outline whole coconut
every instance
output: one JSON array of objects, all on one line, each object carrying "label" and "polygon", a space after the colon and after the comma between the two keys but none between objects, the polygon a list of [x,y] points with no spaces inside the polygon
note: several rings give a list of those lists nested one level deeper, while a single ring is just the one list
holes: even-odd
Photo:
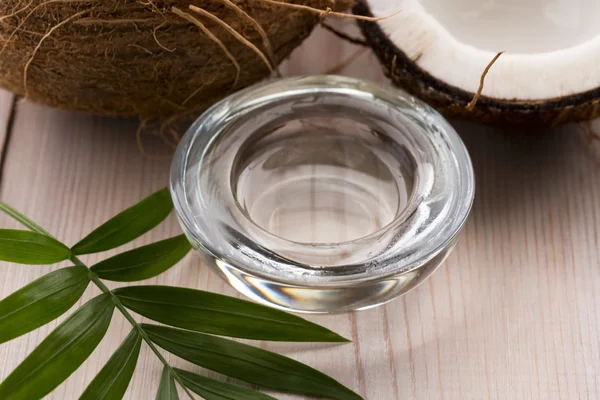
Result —
[{"label": "whole coconut", "polygon": [[[137,116],[147,118],[202,108],[233,91],[249,85],[269,75],[272,69],[306,38],[320,18],[318,14],[290,8],[259,0],[0,0],[0,85],[33,101],[60,108],[112,115]],[[351,4],[346,0],[293,0],[294,3],[322,9],[344,10]]]}]

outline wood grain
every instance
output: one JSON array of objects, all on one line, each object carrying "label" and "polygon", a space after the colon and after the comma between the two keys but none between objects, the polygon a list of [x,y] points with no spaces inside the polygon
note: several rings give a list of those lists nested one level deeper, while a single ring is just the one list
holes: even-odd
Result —
[{"label": "wood grain", "polygon": [[6,140],[11,114],[13,110],[13,105],[14,95],[4,90],[0,89],[0,150],[3,149]]},{"label": "wood grain", "polygon": [[[372,400],[429,399],[600,399],[600,294],[600,169],[575,126],[544,132],[505,132],[477,125],[455,123],[472,154],[478,185],[474,209],[456,250],[434,276],[417,289],[386,306],[354,314],[309,318],[353,339],[353,343],[339,346],[259,343],[262,347],[280,352],[318,368]],[[151,160],[141,154],[133,137],[138,122],[108,119],[57,111],[24,102],[17,107],[0,195],[1,199],[20,209],[69,245],[109,217],[167,183],[169,168],[168,160]],[[323,72],[355,52],[357,48],[342,44],[328,33],[318,31],[283,68],[286,75]],[[51,399],[76,399],[131,328],[117,313],[108,334],[84,366],[47,398]],[[187,286],[238,296],[193,255],[176,268],[146,283]],[[28,335],[0,346],[0,379],[4,378],[58,323],[54,322]],[[144,349],[126,399],[153,399],[161,371],[154,356]],[[0,270],[0,294],[1,298],[52,269],[48,267],[27,267],[3,264]],[[370,54],[363,55],[343,73],[384,81],[377,62]],[[177,234],[180,230],[173,218],[130,247]],[[173,364],[196,371],[200,369],[168,355]],[[0,130],[7,108],[0,94]],[[3,216],[0,223],[4,228],[17,226]],[[99,292],[90,286],[83,302]],[[100,259],[104,254],[86,258],[90,264]],[[299,396],[277,395],[282,399],[295,399]]]}]

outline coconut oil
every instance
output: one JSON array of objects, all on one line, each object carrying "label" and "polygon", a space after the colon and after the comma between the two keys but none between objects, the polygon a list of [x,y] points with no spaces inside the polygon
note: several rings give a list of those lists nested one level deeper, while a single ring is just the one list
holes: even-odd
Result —
[{"label": "coconut oil", "polygon": [[332,244],[360,239],[378,231],[391,223],[408,203],[414,181],[414,166],[403,148],[392,146],[385,141],[385,137],[373,131],[365,124],[334,117],[309,117],[284,123],[267,135],[252,140],[251,145],[241,153],[233,176],[236,199],[250,220],[263,229],[289,241],[308,244]]}]

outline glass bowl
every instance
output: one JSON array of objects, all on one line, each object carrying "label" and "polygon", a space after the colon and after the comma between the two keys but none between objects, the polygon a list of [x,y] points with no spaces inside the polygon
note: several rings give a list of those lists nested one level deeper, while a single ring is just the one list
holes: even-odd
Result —
[{"label": "glass bowl", "polygon": [[454,129],[433,109],[402,91],[347,77],[333,76],[311,76],[277,80],[257,85],[232,95],[207,110],[190,128],[177,148],[171,171],[171,190],[178,218],[193,247],[236,289],[253,300],[290,311],[320,313],[341,312],[364,309],[387,302],[415,287],[434,271],[451,251],[470,211],[474,195],[474,174],[468,153]]}]

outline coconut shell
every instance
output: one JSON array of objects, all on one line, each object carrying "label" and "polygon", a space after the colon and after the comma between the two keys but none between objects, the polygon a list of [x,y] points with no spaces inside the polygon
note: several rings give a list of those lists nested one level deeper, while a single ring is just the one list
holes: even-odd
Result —
[{"label": "coconut shell", "polygon": [[[497,99],[481,96],[472,110],[466,109],[476,93],[468,92],[439,80],[421,68],[401,50],[387,37],[376,22],[357,21],[367,41],[381,62],[384,72],[397,86],[422,99],[449,118],[460,118],[480,122],[504,125],[551,125],[588,120],[600,116],[600,88],[569,96],[539,101],[526,101]],[[367,4],[363,1],[359,1],[352,10],[356,15],[373,16]]]},{"label": "coconut shell", "polygon": [[[203,108],[228,94],[251,84],[269,75],[269,68],[250,47],[242,44],[222,26],[210,19],[189,10],[190,3],[215,15],[255,45],[276,65],[307,37],[320,17],[315,13],[287,8],[257,0],[232,0],[235,4],[253,18],[264,30],[270,40],[273,52],[270,56],[257,29],[246,19],[219,0],[159,0],[137,1],[109,0],[0,0],[0,85],[33,101],[60,108],[112,115],[133,116],[148,118]],[[217,37],[235,58],[240,67],[239,81],[234,85],[237,69],[219,45],[196,26],[173,12],[173,6],[192,15]],[[322,0],[293,1],[323,10],[328,7],[339,10],[349,7],[351,2]]]}]

